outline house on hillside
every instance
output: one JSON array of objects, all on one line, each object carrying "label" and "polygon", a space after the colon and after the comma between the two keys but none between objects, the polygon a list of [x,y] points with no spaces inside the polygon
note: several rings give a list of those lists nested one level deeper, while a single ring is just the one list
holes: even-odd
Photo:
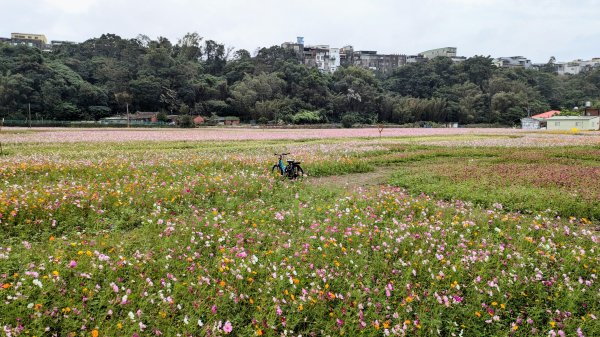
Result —
[{"label": "house on hillside", "polygon": [[575,129],[580,130],[591,131],[600,130],[600,116],[555,116],[547,119],[547,130],[570,130]]}]

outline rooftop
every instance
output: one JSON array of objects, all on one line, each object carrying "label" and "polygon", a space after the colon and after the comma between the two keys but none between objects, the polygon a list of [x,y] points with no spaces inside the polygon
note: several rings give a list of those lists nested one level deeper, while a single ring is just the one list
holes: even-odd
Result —
[{"label": "rooftop", "polygon": [[600,118],[600,116],[555,116],[547,119],[552,120],[588,120],[593,119]]}]

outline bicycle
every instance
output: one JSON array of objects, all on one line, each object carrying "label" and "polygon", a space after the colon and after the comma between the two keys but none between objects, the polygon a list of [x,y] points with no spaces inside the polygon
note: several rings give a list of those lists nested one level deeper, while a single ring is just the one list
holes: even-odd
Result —
[{"label": "bicycle", "polygon": [[284,160],[285,156],[291,153],[285,153],[277,154],[274,155],[279,156],[277,164],[273,165],[271,172],[275,172],[276,170],[283,176],[289,179],[296,179],[303,176],[304,172],[300,165],[300,162],[293,160],[286,160],[287,165],[284,164]]}]

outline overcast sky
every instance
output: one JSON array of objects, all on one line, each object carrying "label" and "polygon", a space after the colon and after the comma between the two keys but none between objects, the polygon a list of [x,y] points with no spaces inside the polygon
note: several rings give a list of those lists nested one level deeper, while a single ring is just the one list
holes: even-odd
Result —
[{"label": "overcast sky", "polygon": [[174,43],[187,32],[197,32],[202,36],[239,49],[247,49],[253,54],[257,47],[278,45],[286,41],[295,41],[297,36],[304,36],[306,44],[328,44],[334,48],[352,44],[356,50],[376,50],[382,53],[415,54],[428,49],[450,46],[457,47],[459,56],[483,55],[495,57],[520,55],[528,57],[534,62],[546,62],[553,55],[559,61],[600,57],[600,0],[351,0],[305,0],[299,1],[277,0],[75,0],[0,0],[0,37],[9,37],[11,32],[42,33],[50,40],[68,40],[81,42],[104,33],[113,33],[125,38],[133,38],[142,33],[153,39],[159,36],[167,37]]}]

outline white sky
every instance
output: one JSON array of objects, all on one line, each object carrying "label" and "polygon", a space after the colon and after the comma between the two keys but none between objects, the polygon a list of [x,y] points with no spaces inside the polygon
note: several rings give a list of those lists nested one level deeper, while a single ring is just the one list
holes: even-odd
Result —
[{"label": "white sky", "polygon": [[376,50],[382,53],[415,54],[428,49],[450,46],[457,47],[460,56],[489,55],[493,57],[522,55],[536,62],[546,62],[553,55],[559,61],[600,57],[600,0],[360,0],[304,0],[300,1],[280,0],[144,0],[0,0],[0,37],[9,37],[11,32],[42,33],[50,40],[69,40],[81,42],[104,33],[113,33],[125,38],[133,38],[142,33],[154,39],[159,36],[167,37],[174,43],[187,32],[197,32],[202,36],[239,49],[244,48],[253,53],[257,47],[278,45],[286,41],[295,41],[296,36],[305,36],[305,44],[328,44],[336,48],[350,44],[358,50]]}]

